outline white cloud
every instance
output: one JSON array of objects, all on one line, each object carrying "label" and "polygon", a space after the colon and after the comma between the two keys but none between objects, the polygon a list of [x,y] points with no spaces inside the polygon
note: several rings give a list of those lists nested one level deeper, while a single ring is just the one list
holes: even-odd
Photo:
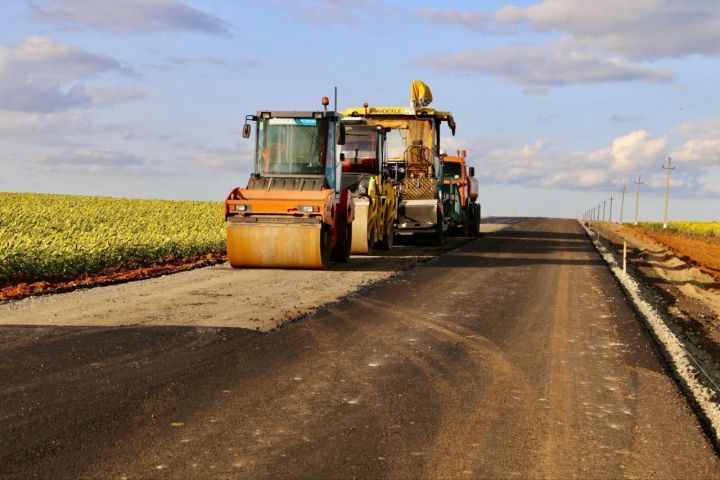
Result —
[{"label": "white cloud", "polygon": [[68,134],[87,132],[94,130],[93,124],[85,113],[76,111],[47,114],[42,114],[22,112],[6,112],[0,111],[0,136],[9,137],[17,137],[30,136],[32,137],[54,135],[63,133]]},{"label": "white cloud", "polygon": [[[8,46],[0,46],[0,109],[30,112],[56,112],[95,105],[109,98],[117,100],[117,89],[114,95],[108,95],[109,90],[89,87],[83,82],[104,73],[111,72],[130,73],[119,62],[109,56],[91,53],[66,44],[60,44],[44,37],[30,37],[19,43]],[[122,96],[127,97],[139,94],[125,90]]]},{"label": "white cloud", "polygon": [[511,32],[524,27],[553,36],[536,46],[510,46],[480,50],[468,50],[447,55],[420,58],[418,64],[445,70],[493,75],[525,87],[524,93],[544,93],[549,87],[561,85],[637,81],[655,83],[672,82],[675,76],[673,72],[638,63],[643,61],[699,55],[713,56],[720,55],[720,9],[716,0],[633,0],[605,0],[599,3],[582,0],[542,0],[528,7],[506,6],[492,14],[479,10],[418,10],[417,15],[435,23],[460,26],[471,30]]},{"label": "white cloud", "polygon": [[159,70],[172,70],[181,68],[190,65],[202,65],[232,69],[240,69],[244,70],[255,69],[261,66],[261,62],[254,59],[247,58],[233,59],[210,56],[188,57],[190,56],[170,56],[157,63],[145,65],[142,67]]},{"label": "white cloud", "polygon": [[684,143],[678,146],[671,151],[671,156],[674,161],[686,168],[699,168],[720,169],[720,117],[714,117],[695,122],[687,122],[680,125],[672,131],[687,139]]},{"label": "white cloud", "polygon": [[635,0],[629,3],[625,0],[604,0],[600,2],[590,2],[583,0],[545,0],[526,8],[507,6],[497,11],[495,16],[498,21],[507,24],[525,24],[539,32],[559,32],[567,34],[573,42],[635,59],[649,59],[685,56],[695,54],[720,55],[720,9],[716,0]]},{"label": "white cloud", "polygon": [[459,25],[472,30],[484,31],[488,27],[487,22],[487,16],[484,11],[480,10],[466,11],[461,11],[452,9],[436,10],[427,8],[416,11],[417,16],[424,19],[434,24]]},{"label": "white cloud", "polygon": [[253,167],[254,147],[251,142],[244,142],[235,147],[208,147],[202,152],[194,156],[193,159],[195,164],[205,169],[212,170],[241,171],[251,171]]},{"label": "white cloud", "polygon": [[662,168],[669,150],[678,167],[673,173],[672,184],[677,194],[687,196],[717,196],[711,185],[705,184],[704,179],[713,171],[720,169],[720,135],[713,134],[715,126],[720,126],[719,119],[711,119],[695,124],[685,124],[677,129],[696,135],[674,149],[669,146],[667,136],[656,136],[645,130],[636,130],[616,138],[606,147],[591,151],[565,152],[555,150],[550,142],[543,140],[512,146],[491,145],[480,142],[467,142],[451,138],[443,139],[446,150],[467,149],[471,164],[476,166],[476,173],[482,183],[504,183],[537,187],[582,190],[614,191],[625,185],[632,186],[632,181],[642,174],[646,188],[661,190],[665,187],[665,176]]},{"label": "white cloud", "polygon": [[609,157],[611,160],[611,168],[614,172],[623,173],[640,170],[653,164],[661,165],[665,157],[667,150],[667,140],[665,137],[655,138],[651,138],[650,133],[644,130],[637,130],[614,140],[609,151]]},{"label": "white cloud", "polygon": [[45,5],[31,4],[35,17],[39,20],[69,28],[85,27],[122,34],[164,31],[191,31],[209,34],[230,36],[229,25],[224,20],[191,7],[178,0],[48,0]]},{"label": "white cloud", "polygon": [[146,161],[128,152],[108,150],[79,150],[77,151],[69,151],[47,155],[43,154],[37,154],[30,157],[32,162],[48,170],[57,171],[66,171],[98,173],[115,172],[131,173],[146,165]]},{"label": "white cloud", "polygon": [[526,87],[526,93],[541,93],[548,87],[577,84],[638,81],[648,83],[663,83],[672,81],[674,76],[670,70],[651,68],[631,63],[621,59],[606,57],[593,50],[575,49],[563,42],[554,42],[541,47],[523,46],[511,46],[482,50],[467,50],[450,54],[428,56],[416,59],[413,63],[442,71],[489,74]]},{"label": "white cloud", "polygon": [[678,57],[696,54],[715,56],[720,54],[720,9],[716,0],[634,0],[630,3],[626,0],[604,0],[600,2],[591,2],[584,0],[542,0],[528,7],[504,6],[491,15],[480,9],[466,11],[451,9],[440,10],[424,9],[417,12],[418,16],[433,22],[461,26],[472,30],[499,29],[507,32],[507,27],[529,26],[533,31],[565,35],[564,39],[578,48],[590,47],[609,53],[637,60]]},{"label": "white cloud", "polygon": [[294,0],[271,0],[269,3],[274,10],[286,13],[293,21],[300,20],[313,24],[322,26],[339,24],[345,27],[367,28],[372,25],[359,23],[385,15],[391,8],[383,2],[375,2],[368,0],[308,0],[301,2]]}]

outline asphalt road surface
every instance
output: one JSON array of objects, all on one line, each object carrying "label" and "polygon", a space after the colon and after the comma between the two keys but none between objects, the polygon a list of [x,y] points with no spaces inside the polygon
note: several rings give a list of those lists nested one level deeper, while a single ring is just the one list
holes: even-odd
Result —
[{"label": "asphalt road surface", "polygon": [[300,321],[268,334],[228,328],[163,326],[117,327],[0,325],[0,476],[24,478],[359,478],[589,477],[718,478],[720,463],[689,407],[660,362],[648,336],[578,224],[569,220],[531,219],[465,245],[434,260],[350,296]]}]

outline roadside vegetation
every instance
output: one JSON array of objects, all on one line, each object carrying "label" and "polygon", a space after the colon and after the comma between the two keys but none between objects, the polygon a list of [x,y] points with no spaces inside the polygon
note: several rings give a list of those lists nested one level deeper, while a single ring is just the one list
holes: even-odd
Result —
[{"label": "roadside vegetation", "polygon": [[0,193],[0,286],[13,283],[43,280],[67,280],[127,265],[141,265],[145,262],[178,259],[225,250],[225,232],[221,202],[146,200],[63,195]]},{"label": "roadside vegetation", "polygon": [[[668,227],[666,231],[678,232],[692,235],[703,236],[720,237],[720,222],[700,222],[679,221],[675,222],[668,222]],[[652,230],[663,230],[663,222],[641,222],[639,226]]]}]

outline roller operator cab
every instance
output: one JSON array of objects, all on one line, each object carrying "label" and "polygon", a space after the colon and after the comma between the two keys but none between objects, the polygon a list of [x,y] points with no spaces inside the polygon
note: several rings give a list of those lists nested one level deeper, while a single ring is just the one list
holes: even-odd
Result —
[{"label": "roller operator cab", "polygon": [[456,152],[456,156],[441,155],[443,166],[443,190],[449,194],[456,189],[461,202],[456,203],[451,218],[451,226],[454,231],[465,236],[476,236],[480,235],[481,213],[481,207],[478,198],[478,184],[473,167],[468,167],[466,163],[466,150]]},{"label": "roller operator cab", "polygon": [[342,188],[348,188],[353,197],[355,205],[355,217],[353,223],[352,254],[372,254],[375,248],[388,249],[393,245],[397,215],[398,191],[387,174],[386,161],[387,150],[385,142],[387,131],[384,127],[369,125],[364,118],[344,118],[343,123],[345,128],[346,142],[341,148],[340,159],[342,174]]},{"label": "roller operator cab", "polygon": [[[254,115],[247,115],[242,135],[249,139],[252,131],[251,122],[255,123],[255,149],[254,168],[246,188],[236,188],[231,191],[225,203],[228,261],[234,267],[263,267],[325,269],[329,260],[348,262],[352,240],[352,222],[354,218],[354,201],[347,188],[341,187],[341,172],[337,165],[338,147],[345,142],[344,128],[340,123],[340,115],[332,111],[261,111]],[[323,105],[330,103],[324,97]]]}]

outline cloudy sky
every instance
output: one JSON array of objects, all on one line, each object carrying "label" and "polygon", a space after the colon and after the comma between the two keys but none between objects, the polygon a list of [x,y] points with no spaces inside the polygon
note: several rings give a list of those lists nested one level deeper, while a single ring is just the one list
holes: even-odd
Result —
[{"label": "cloudy sky", "polygon": [[226,1],[195,0],[7,0],[0,21],[0,191],[26,191],[154,198],[221,200],[233,186],[246,184],[252,146],[240,137],[244,115],[260,109],[313,109],[338,85],[340,108],[362,104],[407,105],[410,80],[422,79],[432,87],[435,107],[453,111],[458,124],[457,136],[444,138],[445,150],[467,149],[480,178],[484,214],[574,216],[612,195],[616,203],[624,184],[633,193],[626,198],[626,218],[634,213],[634,180],[642,174],[641,218],[660,219],[665,176],[661,166],[669,154],[673,159],[671,215],[680,219],[720,219],[720,3],[716,0],[607,0],[592,3],[582,0],[490,1],[428,1],[308,0]]}]

